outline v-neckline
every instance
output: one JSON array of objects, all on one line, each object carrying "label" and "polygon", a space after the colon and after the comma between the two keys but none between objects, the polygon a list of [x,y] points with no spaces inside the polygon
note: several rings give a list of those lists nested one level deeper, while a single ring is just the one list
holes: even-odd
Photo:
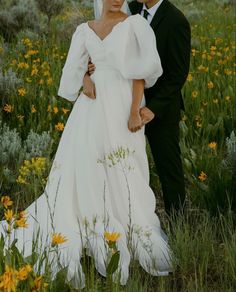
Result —
[{"label": "v-neckline", "polygon": [[89,21],[86,22],[87,26],[94,34],[100,41],[100,42],[104,42],[112,33],[116,27],[119,27],[117,26],[125,22],[128,18],[132,16],[132,15],[127,17],[123,20],[118,22],[114,25],[109,33],[102,39],[94,30],[95,29],[92,29],[88,23]]}]

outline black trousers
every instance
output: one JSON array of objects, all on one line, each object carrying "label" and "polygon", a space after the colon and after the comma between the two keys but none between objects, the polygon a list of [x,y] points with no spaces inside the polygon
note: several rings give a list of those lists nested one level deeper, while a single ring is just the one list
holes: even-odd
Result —
[{"label": "black trousers", "polygon": [[170,124],[162,124],[159,119],[155,119],[149,123],[145,127],[145,133],[148,139],[156,167],[160,180],[162,186],[163,196],[165,207],[166,212],[170,215],[173,210],[178,211],[183,209],[186,195],[185,192],[184,176],[181,158],[181,153],[179,145],[179,122],[175,122]]}]

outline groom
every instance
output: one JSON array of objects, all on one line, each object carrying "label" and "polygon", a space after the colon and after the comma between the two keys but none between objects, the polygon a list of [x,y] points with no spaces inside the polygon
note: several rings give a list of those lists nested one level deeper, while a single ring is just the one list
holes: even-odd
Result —
[{"label": "groom", "polygon": [[190,25],[182,13],[172,4],[167,0],[139,0],[130,2],[129,7],[132,14],[140,13],[149,22],[155,33],[157,46],[163,69],[163,74],[158,80],[154,86],[145,90],[146,107],[141,109],[141,117],[148,120],[150,110],[155,114],[155,118],[145,126],[145,133],[148,139],[162,187],[165,209],[169,215],[172,209],[178,210],[183,207],[185,199],[185,193],[184,178],[179,145],[179,130],[180,112],[184,107],[181,90],[186,80],[188,74],[190,61],[191,37]]},{"label": "groom", "polygon": [[[147,19],[153,29],[156,36],[157,47],[161,60],[163,71],[163,75],[159,78],[154,86],[145,90],[146,107],[141,108],[140,112],[143,122],[151,120],[145,127],[145,133],[148,139],[159,177],[161,182],[166,212],[170,215],[172,210],[178,211],[184,206],[185,196],[185,191],[184,178],[179,145],[179,130],[180,112],[184,107],[181,90],[186,80],[188,74],[190,61],[190,51],[191,47],[190,42],[191,37],[190,26],[183,14],[172,4],[167,0],[139,0],[130,2],[129,7],[132,14],[140,14]],[[155,118],[150,120],[154,112]],[[92,64],[89,71],[93,71]]]}]

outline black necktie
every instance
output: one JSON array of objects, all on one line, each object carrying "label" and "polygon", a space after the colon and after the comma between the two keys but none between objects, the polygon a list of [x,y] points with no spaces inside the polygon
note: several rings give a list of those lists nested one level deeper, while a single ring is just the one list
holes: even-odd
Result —
[{"label": "black necktie", "polygon": [[148,18],[149,13],[145,8],[144,11],[143,17],[147,20]]}]

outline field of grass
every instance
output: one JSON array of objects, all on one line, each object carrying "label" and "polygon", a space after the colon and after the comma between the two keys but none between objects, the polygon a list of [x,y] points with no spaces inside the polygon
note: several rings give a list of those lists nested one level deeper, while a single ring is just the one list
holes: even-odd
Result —
[{"label": "field of grass", "polygon": [[[86,271],[87,286],[84,291],[217,291],[236,291],[236,230],[235,226],[236,196],[236,110],[235,87],[235,6],[234,1],[216,0],[205,1],[177,0],[173,1],[185,14],[191,23],[192,33],[192,51],[190,72],[183,90],[186,111],[182,114],[181,129],[181,143],[187,190],[187,209],[185,213],[168,220],[162,208],[161,189],[148,146],[147,150],[150,159],[151,185],[157,196],[157,211],[161,218],[162,224],[169,237],[171,247],[175,255],[175,272],[168,277],[152,277],[144,272],[136,262],[132,262],[130,269],[130,279],[125,287],[110,283],[97,274],[92,261],[87,257],[83,257],[83,265]],[[37,10],[34,4],[32,8],[18,7],[8,15],[7,11],[19,1],[0,1],[0,197],[9,196],[14,204],[7,209],[16,212],[24,209],[42,193],[59,140],[73,105],[57,95],[59,81],[72,33],[78,23],[92,17],[91,8],[86,6],[81,2],[67,0],[55,16],[50,19],[44,13]],[[12,287],[17,285],[17,291],[73,291],[69,284],[64,284],[65,271],[62,271],[55,281],[51,281],[50,268],[41,278],[30,270],[39,254],[26,259],[19,254],[14,246],[10,247],[7,254],[3,254],[3,237],[0,241],[0,291],[12,291],[4,288],[4,283],[11,283]],[[2,203],[0,207],[0,218],[6,217],[6,209]],[[31,19],[30,14],[35,15],[35,19]],[[19,279],[14,282],[17,274]],[[43,282],[48,283],[43,288]]]}]

